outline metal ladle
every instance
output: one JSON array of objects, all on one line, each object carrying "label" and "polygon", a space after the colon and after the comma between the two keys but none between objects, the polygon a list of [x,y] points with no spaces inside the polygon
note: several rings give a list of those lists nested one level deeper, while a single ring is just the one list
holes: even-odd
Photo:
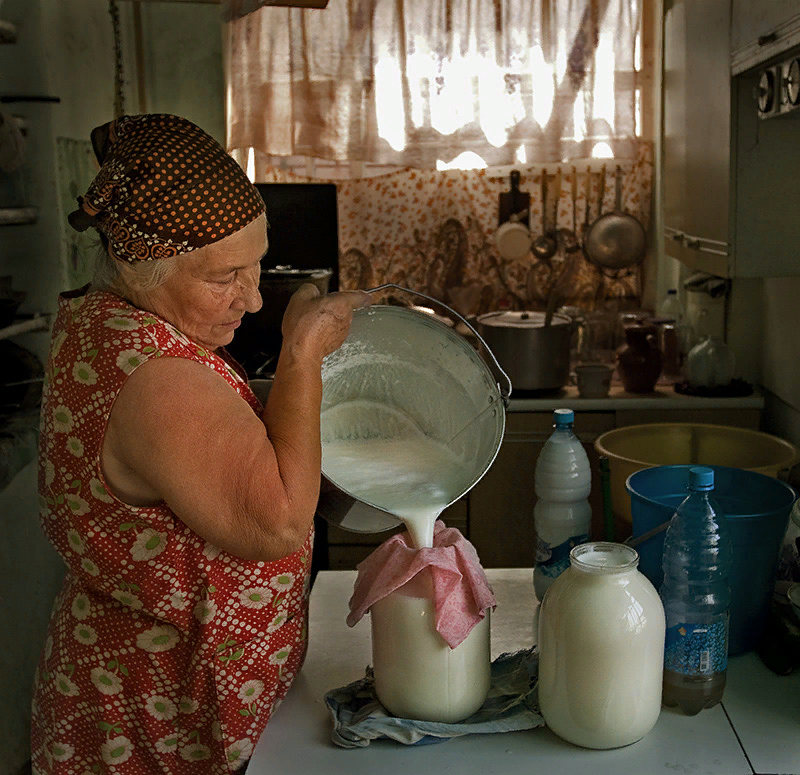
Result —
[{"label": "metal ladle", "polygon": [[557,250],[557,242],[547,228],[548,219],[547,180],[547,171],[543,168],[541,185],[542,193],[542,222],[543,234],[536,238],[531,246],[531,252],[539,259],[549,263],[550,259],[554,256]]}]

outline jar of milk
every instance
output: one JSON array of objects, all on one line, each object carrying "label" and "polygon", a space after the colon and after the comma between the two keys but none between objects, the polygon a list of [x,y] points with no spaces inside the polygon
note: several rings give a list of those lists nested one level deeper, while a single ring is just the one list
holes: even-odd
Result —
[{"label": "jar of milk", "polygon": [[489,690],[491,674],[490,625],[490,609],[486,609],[485,615],[453,650],[436,630],[432,583],[429,569],[425,569],[404,585],[373,604],[370,609],[375,690],[379,700],[389,712],[398,717],[447,723],[453,723],[467,718],[481,707]]},{"label": "jar of milk", "polygon": [[664,610],[657,591],[638,569],[638,553],[630,547],[617,543],[596,542],[578,545],[570,552],[570,566],[549,588],[542,602],[538,625],[540,710],[548,726],[563,739],[586,748],[604,749],[625,746],[642,738],[656,723],[661,707],[665,622]]}]

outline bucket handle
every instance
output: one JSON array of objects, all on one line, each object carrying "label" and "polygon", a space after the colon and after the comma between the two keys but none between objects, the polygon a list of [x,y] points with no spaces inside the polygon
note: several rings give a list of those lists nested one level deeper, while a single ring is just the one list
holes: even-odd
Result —
[{"label": "bucket handle", "polygon": [[670,526],[671,520],[665,522],[637,537],[630,537],[623,542],[626,546],[635,547],[664,531]]},{"label": "bucket handle", "polygon": [[508,385],[507,393],[498,383],[498,388],[505,408],[508,409],[508,403],[512,390],[512,385],[509,377],[502,368],[491,350],[476,329],[463,317],[456,311],[442,302],[430,296],[394,283],[386,283],[364,291],[367,293],[374,293],[388,288],[392,288],[410,293],[432,302],[442,307],[450,312],[466,325],[471,332],[476,336],[485,350],[490,356],[497,370],[505,379]]}]

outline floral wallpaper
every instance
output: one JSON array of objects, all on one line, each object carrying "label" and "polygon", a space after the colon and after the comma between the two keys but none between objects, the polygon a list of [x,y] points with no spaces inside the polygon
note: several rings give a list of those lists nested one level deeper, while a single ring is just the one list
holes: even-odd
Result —
[{"label": "floral wallpaper", "polygon": [[[562,248],[549,260],[536,259],[532,253],[516,261],[504,260],[498,253],[492,240],[498,226],[500,194],[510,190],[509,176],[494,176],[485,170],[450,170],[446,171],[403,169],[376,177],[329,181],[337,184],[341,289],[370,288],[391,282],[433,296],[466,316],[502,309],[545,309],[551,288],[565,271],[570,275],[561,279],[567,293],[559,303],[589,310],[612,306],[618,310],[639,306],[642,266],[605,274],[585,258],[580,248],[584,226],[615,207],[617,166],[619,170],[621,209],[635,216],[649,231],[653,178],[653,149],[650,143],[640,142],[634,159],[593,160],[590,172],[567,163],[557,169],[520,165],[520,191],[530,194],[529,226],[534,238],[543,232],[542,174],[547,174],[548,228],[558,228]],[[267,169],[264,182],[301,181],[308,180],[272,167]],[[565,250],[570,244],[578,248],[570,254]]]}]

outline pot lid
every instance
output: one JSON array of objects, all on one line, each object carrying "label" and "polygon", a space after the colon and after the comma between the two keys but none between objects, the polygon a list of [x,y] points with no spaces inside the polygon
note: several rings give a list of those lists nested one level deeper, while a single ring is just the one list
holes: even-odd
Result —
[{"label": "pot lid", "polygon": [[[543,327],[546,313],[537,311],[515,311],[508,310],[504,311],[487,313],[478,317],[478,322],[484,326],[527,329]],[[564,315],[556,314],[552,317],[551,326],[566,325],[570,323],[570,319]]]}]

